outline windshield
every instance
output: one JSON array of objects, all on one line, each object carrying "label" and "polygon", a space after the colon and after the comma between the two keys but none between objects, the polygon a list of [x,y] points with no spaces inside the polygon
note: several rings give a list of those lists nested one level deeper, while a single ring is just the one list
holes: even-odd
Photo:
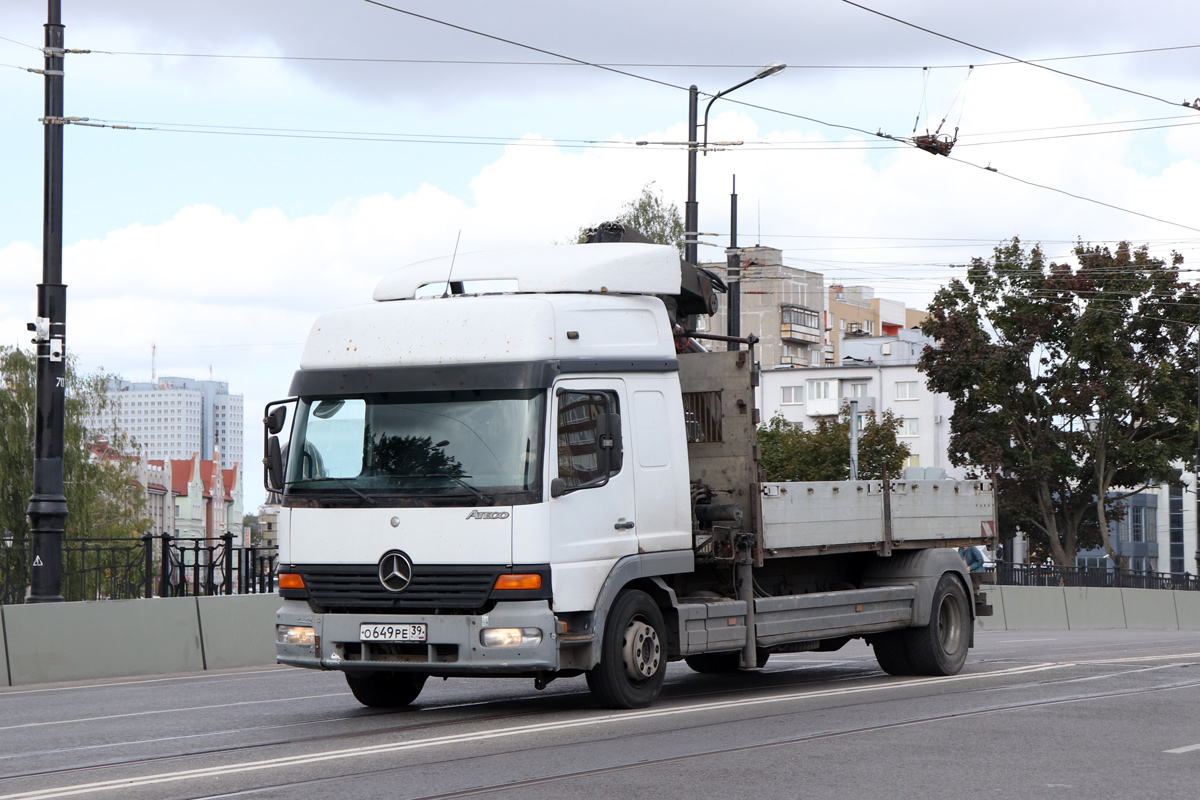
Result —
[{"label": "windshield", "polygon": [[542,436],[544,424],[544,390],[469,390],[438,392],[391,392],[340,398],[300,398],[287,461],[285,492],[311,496],[350,493],[378,505],[386,498],[447,496],[460,497],[467,505],[528,503],[540,501]]}]

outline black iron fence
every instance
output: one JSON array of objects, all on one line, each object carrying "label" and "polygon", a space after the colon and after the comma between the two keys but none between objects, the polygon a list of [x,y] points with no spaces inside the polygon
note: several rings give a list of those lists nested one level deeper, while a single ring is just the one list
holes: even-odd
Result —
[{"label": "black iron fence", "polygon": [[[278,556],[276,547],[234,546],[232,533],[213,539],[193,539],[169,535],[146,535],[135,539],[63,540],[61,593],[67,601],[274,593]],[[5,538],[0,546],[0,605],[22,604],[28,591],[32,566],[30,538]]]},{"label": "black iron fence", "polygon": [[1192,575],[1111,569],[1100,567],[1064,567],[1053,565],[998,563],[985,570],[995,574],[997,584],[1003,585],[1026,586],[1138,588],[1200,591],[1200,579]]}]

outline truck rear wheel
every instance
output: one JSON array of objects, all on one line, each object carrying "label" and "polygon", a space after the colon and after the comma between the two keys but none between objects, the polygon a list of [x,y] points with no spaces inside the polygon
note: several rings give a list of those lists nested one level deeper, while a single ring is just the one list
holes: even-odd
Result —
[{"label": "truck rear wheel", "polygon": [[352,673],[348,672],[344,674],[348,685],[355,698],[363,705],[374,708],[398,708],[410,705],[419,695],[427,678],[424,674],[396,672]]},{"label": "truck rear wheel", "polygon": [[659,608],[647,594],[639,590],[629,590],[618,596],[607,617],[603,631],[600,663],[586,673],[588,687],[601,705],[610,708],[638,708],[650,705],[657,697],[664,681],[667,662],[664,621]]},{"label": "truck rear wheel", "polygon": [[905,649],[913,674],[946,676],[958,673],[964,664],[969,646],[972,621],[967,594],[960,581],[952,574],[947,573],[942,576],[934,593],[931,608],[930,625],[920,628],[911,628],[904,631]]},{"label": "truck rear wheel", "polygon": [[884,671],[892,675],[908,675],[913,674],[913,667],[909,660],[905,638],[906,631],[901,630],[878,634],[872,637],[871,642],[877,662]]}]

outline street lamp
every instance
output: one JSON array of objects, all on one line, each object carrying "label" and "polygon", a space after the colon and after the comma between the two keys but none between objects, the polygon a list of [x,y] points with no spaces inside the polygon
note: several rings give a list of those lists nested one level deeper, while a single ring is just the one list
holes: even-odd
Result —
[{"label": "street lamp", "polygon": [[[696,153],[700,146],[697,140],[699,89],[693,84],[689,90],[688,182],[688,196],[685,208],[685,260],[693,264],[697,263],[698,205],[696,198]],[[753,82],[781,72],[787,66],[783,63],[776,61],[768,64],[756,72],[754,76],[730,88],[714,94],[705,109],[704,120],[705,135],[703,147],[707,149],[707,122],[709,110],[715,100]]]}]

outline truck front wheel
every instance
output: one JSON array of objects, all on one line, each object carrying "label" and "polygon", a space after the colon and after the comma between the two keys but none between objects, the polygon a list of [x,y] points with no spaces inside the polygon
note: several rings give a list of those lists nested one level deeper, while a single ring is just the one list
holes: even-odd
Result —
[{"label": "truck front wheel", "polygon": [[427,678],[424,674],[400,672],[347,673],[345,677],[348,685],[355,698],[365,706],[376,708],[398,708],[410,705],[419,695]]},{"label": "truck front wheel", "polygon": [[638,708],[650,705],[657,697],[664,682],[667,660],[665,641],[665,625],[659,608],[647,594],[639,590],[629,590],[619,596],[609,612],[603,632],[600,663],[586,673],[588,687],[601,705],[610,708]]},{"label": "truck front wheel", "polygon": [[969,646],[972,620],[966,591],[961,583],[952,573],[942,575],[932,598],[930,624],[925,627],[904,630],[905,649],[912,672],[916,674],[946,676],[958,673],[964,664]]}]

